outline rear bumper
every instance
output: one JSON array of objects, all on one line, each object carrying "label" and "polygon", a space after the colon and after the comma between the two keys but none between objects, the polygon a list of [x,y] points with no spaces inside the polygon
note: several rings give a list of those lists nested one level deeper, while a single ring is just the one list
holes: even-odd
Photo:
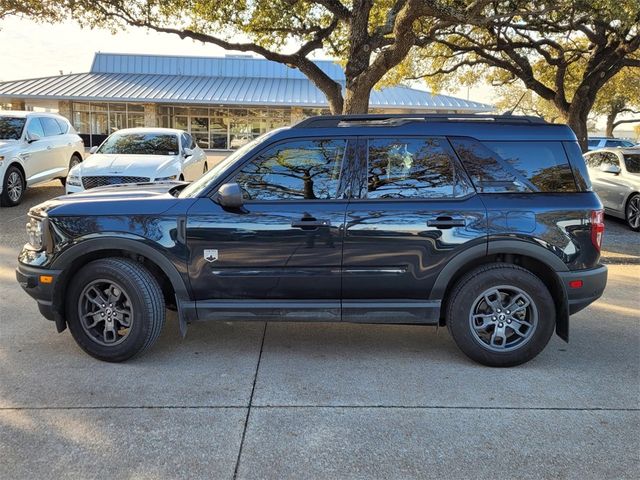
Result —
[{"label": "rear bumper", "polygon": [[[601,265],[593,269],[565,272],[557,272],[567,294],[569,310],[569,314],[573,314],[583,309],[601,297],[606,286],[607,280],[608,270],[605,265]],[[578,287],[574,285],[572,286],[571,282],[577,282],[582,281],[582,286]]]},{"label": "rear bumper", "polygon": [[[16,279],[26,293],[36,300],[41,314],[46,318],[50,320],[56,320],[56,313],[54,307],[54,294],[56,283],[62,271],[34,267],[19,263],[16,272]],[[42,283],[40,277],[42,276],[49,276],[53,277],[51,283]]]}]

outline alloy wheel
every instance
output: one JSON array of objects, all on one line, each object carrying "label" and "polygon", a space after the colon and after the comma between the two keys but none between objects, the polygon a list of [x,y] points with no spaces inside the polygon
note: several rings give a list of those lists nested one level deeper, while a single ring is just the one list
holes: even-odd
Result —
[{"label": "alloy wheel", "polygon": [[631,228],[636,229],[640,229],[640,195],[634,195],[630,200],[627,209],[627,221]]},{"label": "alloy wheel", "polygon": [[78,301],[78,312],[82,328],[94,342],[104,346],[112,346],[122,343],[130,333],[133,319],[133,307],[127,294],[119,284],[110,280],[99,279],[91,282],[83,290]]},{"label": "alloy wheel", "polygon": [[469,322],[474,339],[484,347],[492,351],[503,352],[509,351],[519,348],[530,340],[538,324],[538,314],[535,304],[529,295],[521,289],[514,286],[504,285],[490,288],[481,293],[473,302],[469,318]]},{"label": "alloy wheel", "polygon": [[16,202],[20,199],[22,194],[23,188],[23,184],[22,179],[19,173],[14,171],[9,174],[7,181],[7,193],[12,202]]}]

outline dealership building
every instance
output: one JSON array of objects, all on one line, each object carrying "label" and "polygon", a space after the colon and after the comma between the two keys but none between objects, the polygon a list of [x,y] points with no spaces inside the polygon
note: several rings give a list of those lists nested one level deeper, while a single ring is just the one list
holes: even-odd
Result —
[{"label": "dealership building", "polygon": [[[16,110],[40,108],[55,110],[69,119],[89,146],[99,144],[111,133],[121,128],[145,126],[173,127],[190,132],[202,148],[213,150],[232,150],[266,131],[293,123],[309,116],[328,112],[328,105],[323,93],[299,71],[282,64],[250,56],[198,57],[96,53],[90,72],[59,75],[41,78],[0,82],[0,105]],[[491,111],[493,106],[402,86],[396,86],[372,91],[369,110],[374,113],[474,113]],[[338,64],[324,60],[315,63],[333,79],[344,84],[344,72]]]}]

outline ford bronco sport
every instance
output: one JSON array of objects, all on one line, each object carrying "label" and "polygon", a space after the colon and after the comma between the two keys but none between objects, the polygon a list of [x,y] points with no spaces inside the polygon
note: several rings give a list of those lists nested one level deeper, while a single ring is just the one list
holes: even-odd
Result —
[{"label": "ford bronco sport", "polygon": [[602,296],[608,272],[599,262],[604,226],[602,204],[592,189],[581,151],[570,128],[529,117],[478,115],[369,115],[313,117],[289,128],[273,131],[240,148],[194,183],[169,182],[106,187],[54,199],[31,209],[27,226],[29,241],[20,253],[17,280],[36,301],[43,316],[54,321],[60,333],[68,326],[76,342],[89,354],[106,361],[124,361],[152,346],[164,325],[166,308],[176,309],[183,335],[189,322],[209,320],[312,321],[446,325],[459,348],[472,359],[490,366],[514,366],[534,358],[546,345],[554,331],[568,341],[570,316]]}]

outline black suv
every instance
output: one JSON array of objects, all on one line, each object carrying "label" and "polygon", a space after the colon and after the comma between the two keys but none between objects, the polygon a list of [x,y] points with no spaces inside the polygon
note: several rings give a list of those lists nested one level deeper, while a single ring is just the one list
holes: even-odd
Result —
[{"label": "black suv", "polygon": [[599,262],[604,225],[602,205],[592,189],[580,149],[570,128],[527,117],[466,115],[369,115],[316,117],[267,134],[236,151],[200,179],[190,184],[171,182],[106,187],[54,199],[31,209],[27,227],[29,242],[20,253],[17,280],[38,303],[41,313],[63,331],[68,325],[75,340],[89,354],[106,361],[123,361],[151,347],[164,325],[166,307],[177,310],[182,334],[190,322],[207,320],[314,321],[446,325],[460,349],[472,359],[490,366],[511,366],[531,360],[545,347],[554,331],[568,341],[569,317],[602,295],[608,272]]}]

